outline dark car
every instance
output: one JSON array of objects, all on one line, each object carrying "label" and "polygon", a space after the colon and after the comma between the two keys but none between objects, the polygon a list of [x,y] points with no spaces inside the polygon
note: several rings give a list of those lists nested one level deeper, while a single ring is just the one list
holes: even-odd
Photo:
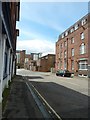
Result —
[{"label": "dark car", "polygon": [[71,73],[67,70],[58,70],[56,73],[57,76],[62,76],[67,77],[71,77]]}]

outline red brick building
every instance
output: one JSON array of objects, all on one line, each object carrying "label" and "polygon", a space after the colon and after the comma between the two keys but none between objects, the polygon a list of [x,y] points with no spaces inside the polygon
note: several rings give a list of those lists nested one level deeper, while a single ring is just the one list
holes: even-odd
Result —
[{"label": "red brick building", "polygon": [[18,50],[16,51],[17,61],[17,68],[24,68],[25,59],[25,55],[26,51],[24,50]]},{"label": "red brick building", "polygon": [[50,72],[52,67],[53,69],[55,66],[55,55],[53,54],[48,54],[48,55],[41,57],[37,62],[38,71],[45,72]]},{"label": "red brick building", "polygon": [[30,69],[30,67],[31,55],[29,54],[25,54],[25,59],[24,68],[26,69]]},{"label": "red brick building", "polygon": [[72,72],[76,75],[78,75],[87,76],[88,72],[88,16],[90,15],[86,15],[65,31],[60,35],[57,42],[56,43],[56,70],[61,69],[66,69]]}]

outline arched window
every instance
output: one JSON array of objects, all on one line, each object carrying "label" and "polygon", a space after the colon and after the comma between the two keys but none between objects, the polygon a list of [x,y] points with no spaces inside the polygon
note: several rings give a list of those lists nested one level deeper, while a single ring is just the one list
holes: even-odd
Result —
[{"label": "arched window", "polygon": [[85,54],[86,52],[86,47],[84,43],[83,42],[80,46],[80,54]]}]

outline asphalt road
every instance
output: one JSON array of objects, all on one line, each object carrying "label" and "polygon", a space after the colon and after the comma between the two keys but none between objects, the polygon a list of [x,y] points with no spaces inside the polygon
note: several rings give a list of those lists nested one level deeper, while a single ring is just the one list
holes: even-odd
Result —
[{"label": "asphalt road", "polygon": [[84,95],[81,94],[69,89],[64,87],[60,85],[58,85],[54,83],[49,83],[32,82],[32,83],[39,92],[50,105],[61,117],[62,118],[87,118],[88,116],[88,97]]},{"label": "asphalt road", "polygon": [[25,74],[22,74],[29,77],[27,77],[30,84],[31,83],[37,90],[47,102],[57,113],[62,119],[65,118],[88,118],[88,114],[90,109],[90,106],[88,102],[89,98],[89,96],[83,94],[67,87],[60,84],[58,84],[52,81],[48,80],[48,77],[46,78],[47,80],[45,80],[45,76],[47,76],[49,75],[43,74],[45,75],[41,75],[41,73],[33,73],[33,72],[30,74],[25,71]]}]

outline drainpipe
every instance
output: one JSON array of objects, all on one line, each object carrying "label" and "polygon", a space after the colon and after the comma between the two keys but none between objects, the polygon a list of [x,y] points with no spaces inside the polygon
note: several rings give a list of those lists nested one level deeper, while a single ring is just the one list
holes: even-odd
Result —
[{"label": "drainpipe", "polygon": [[66,58],[67,62],[67,71],[68,69],[68,37],[67,40],[67,60]]}]

